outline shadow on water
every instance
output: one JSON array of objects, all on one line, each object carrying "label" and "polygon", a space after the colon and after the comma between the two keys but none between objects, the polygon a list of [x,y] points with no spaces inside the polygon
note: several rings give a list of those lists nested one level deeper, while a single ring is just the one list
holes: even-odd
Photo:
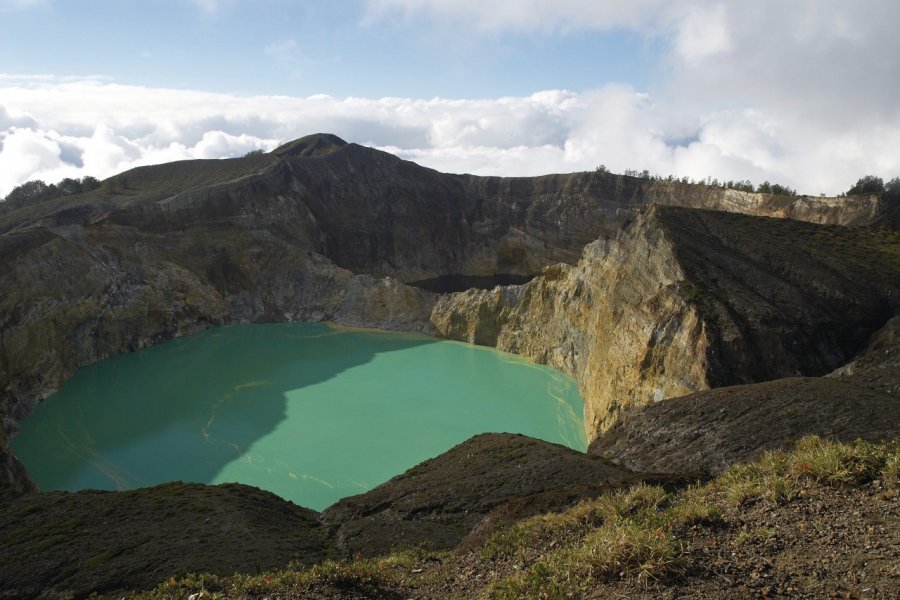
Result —
[{"label": "shadow on water", "polygon": [[42,489],[126,489],[174,480],[209,482],[257,441],[271,433],[286,417],[288,392],[327,381],[346,370],[371,361],[376,354],[411,348],[436,341],[421,335],[393,334],[380,336],[377,344],[358,344],[353,332],[320,324],[280,324],[225,327],[111,359],[81,370],[25,421],[12,447]]}]

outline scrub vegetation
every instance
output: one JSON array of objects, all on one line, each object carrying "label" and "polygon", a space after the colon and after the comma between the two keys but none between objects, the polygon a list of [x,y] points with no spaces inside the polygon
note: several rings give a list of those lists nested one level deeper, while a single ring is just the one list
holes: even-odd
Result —
[{"label": "scrub vegetation", "polygon": [[[744,583],[752,589],[759,578],[758,594],[767,597],[778,584],[778,577],[757,575],[758,565],[778,558],[766,548],[786,522],[803,531],[805,502],[821,507],[819,517],[832,521],[830,496],[839,496],[842,504],[848,495],[867,494],[896,520],[896,502],[900,486],[900,444],[858,442],[843,444],[812,436],[800,440],[792,451],[770,451],[750,464],[734,466],[715,479],[672,491],[643,483],[581,502],[566,510],[531,517],[494,532],[479,543],[449,554],[407,549],[376,558],[326,562],[251,575],[222,576],[190,574],[136,596],[143,599],[184,598],[202,591],[205,598],[472,597],[495,599],[604,597],[605,593],[665,595],[683,585],[702,592],[704,584],[718,586],[716,569],[706,552],[710,547],[735,548],[734,554],[751,569]],[[874,533],[872,546],[896,553],[897,532],[871,526],[866,531]],[[745,517],[762,512],[770,516],[749,528]],[[801,552],[814,558],[821,549],[807,546]],[[879,587],[875,592],[890,594],[893,588]],[[790,563],[780,566],[789,572]]]}]

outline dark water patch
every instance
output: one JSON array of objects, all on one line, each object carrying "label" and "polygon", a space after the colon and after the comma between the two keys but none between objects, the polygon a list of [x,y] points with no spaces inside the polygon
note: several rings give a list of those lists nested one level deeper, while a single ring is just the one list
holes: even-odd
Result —
[{"label": "dark water patch", "polygon": [[465,291],[469,289],[480,289],[489,290],[498,286],[519,285],[524,284],[532,280],[537,275],[498,274],[487,276],[452,274],[407,283],[407,285],[421,288],[436,293],[449,293]]}]

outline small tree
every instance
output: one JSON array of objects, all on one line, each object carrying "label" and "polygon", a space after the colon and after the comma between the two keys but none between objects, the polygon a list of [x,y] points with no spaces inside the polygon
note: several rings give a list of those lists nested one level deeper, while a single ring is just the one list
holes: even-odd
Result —
[{"label": "small tree", "polygon": [[16,187],[7,195],[2,204],[3,207],[10,210],[31,203],[43,200],[84,193],[99,188],[101,184],[99,180],[91,176],[86,176],[80,179],[74,178],[65,178],[56,184],[47,184],[40,180],[29,181]]},{"label": "small tree", "polygon": [[797,191],[787,186],[783,186],[779,184],[771,184],[771,193],[780,195],[795,196]]},{"label": "small tree", "polygon": [[13,189],[5,198],[5,204],[7,208],[16,208],[29,203],[56,196],[56,186],[47,184],[40,180],[33,180],[22,184]]},{"label": "small tree", "polygon": [[856,184],[847,191],[847,195],[860,195],[876,193],[881,193],[885,191],[885,185],[881,177],[870,175],[866,175],[858,180]]},{"label": "small tree", "polygon": [[65,196],[79,194],[83,191],[81,179],[65,178],[55,185],[56,186],[60,195]]}]

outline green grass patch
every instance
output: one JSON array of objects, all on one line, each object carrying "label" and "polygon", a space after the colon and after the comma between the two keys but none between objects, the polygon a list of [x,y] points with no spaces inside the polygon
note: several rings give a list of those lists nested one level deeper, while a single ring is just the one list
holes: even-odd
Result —
[{"label": "green grass patch", "polygon": [[[595,589],[601,583],[626,578],[645,584],[675,580],[689,567],[687,550],[688,529],[719,524],[725,511],[754,500],[778,504],[790,502],[804,486],[861,486],[879,478],[892,487],[900,483],[900,443],[833,443],[814,436],[802,439],[791,452],[768,452],[753,463],[733,467],[712,482],[669,493],[659,486],[641,484],[582,502],[567,510],[528,518],[488,538],[476,551],[480,571],[506,573],[486,586],[483,596],[492,600],[572,598]],[[427,560],[448,561],[448,555],[409,549],[378,558],[349,561],[326,561],[311,567],[291,566],[284,570],[254,575],[215,576],[190,574],[170,581],[137,597],[153,600],[182,597],[205,590],[208,599],[232,597],[302,597],[313,590],[332,589],[349,596],[378,597],[408,586],[427,585],[427,580],[409,576]],[[737,534],[737,543],[762,543],[775,534],[770,529],[745,529]]]},{"label": "green grass patch", "polygon": [[[521,572],[490,584],[486,597],[493,599],[532,598],[563,598],[587,589],[597,582],[626,577],[634,577],[643,582],[666,579],[681,572],[684,566],[683,550],[674,533],[677,528],[687,524],[718,518],[718,509],[709,504],[699,488],[692,488],[681,497],[666,493],[661,487],[641,484],[627,490],[608,494],[580,504],[565,512],[528,519],[487,540],[481,552],[482,557],[490,559],[517,559]],[[555,535],[553,526],[562,528]]]},{"label": "green grass patch", "polygon": [[299,565],[289,565],[285,570],[265,572],[258,574],[237,574],[229,576],[220,576],[206,573],[198,574],[188,574],[180,578],[172,578],[153,590],[139,594],[133,597],[145,600],[161,600],[171,598],[184,598],[202,591],[206,593],[205,600],[244,596],[259,597],[287,595],[294,597],[302,597],[311,590],[332,589],[353,597],[380,597],[385,595],[385,591],[399,584],[400,578],[406,578],[415,566],[427,561],[444,561],[447,554],[430,552],[415,548],[396,551],[383,557],[348,561],[328,560],[310,567]]},{"label": "green grass patch", "polygon": [[860,440],[849,444],[831,442],[815,436],[809,436],[799,441],[791,452],[773,451],[767,452],[754,463],[732,467],[710,484],[709,488],[732,505],[740,505],[749,501],[761,500],[774,504],[781,504],[794,498],[802,486],[813,483],[835,486],[859,486],[882,477],[887,483],[896,482],[899,474],[900,446],[897,442],[881,444],[868,443]]},{"label": "green grass patch", "polygon": [[[671,580],[681,575],[688,566],[684,540],[686,527],[721,523],[724,510],[752,501],[763,501],[774,504],[790,502],[804,485],[859,486],[880,478],[894,486],[900,479],[900,453],[897,444],[873,444],[860,441],[850,444],[833,443],[814,436],[800,441],[792,452],[768,452],[751,464],[734,466],[709,484],[692,486],[670,495],[658,487],[641,485],[622,492],[607,494],[563,512],[533,517],[489,538],[480,549],[481,559],[514,561],[515,573],[492,583],[485,591],[485,597],[493,600],[569,598],[581,594],[603,582],[623,578],[633,578],[643,583]],[[743,531],[738,537],[744,542],[767,539],[769,531]]]}]

